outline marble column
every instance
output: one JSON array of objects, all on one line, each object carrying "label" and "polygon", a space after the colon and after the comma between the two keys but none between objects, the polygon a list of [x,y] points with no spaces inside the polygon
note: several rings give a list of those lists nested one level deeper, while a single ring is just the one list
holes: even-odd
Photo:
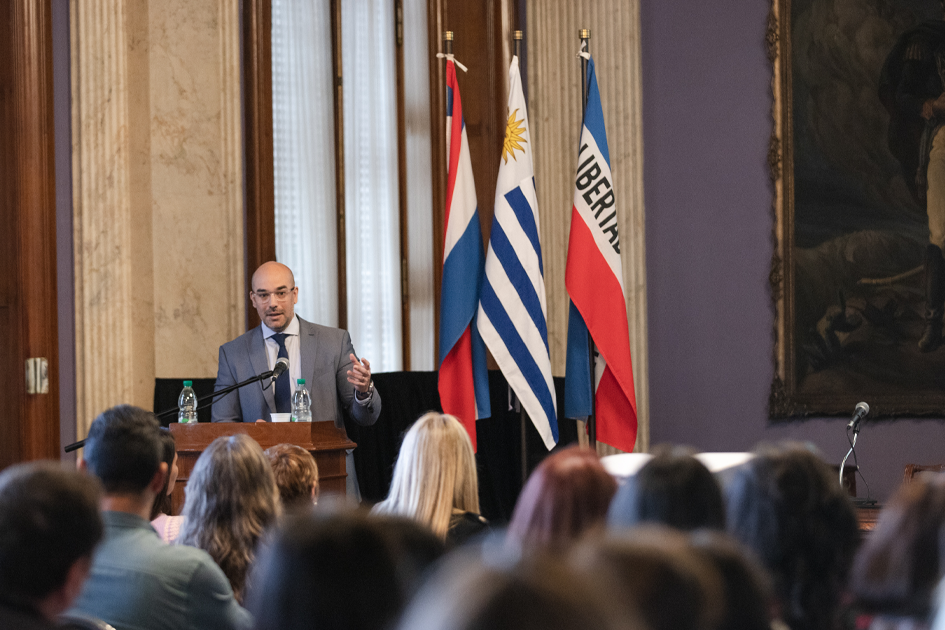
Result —
[{"label": "marble column", "polygon": [[[578,142],[581,124],[581,74],[578,31],[582,28],[591,28],[591,44],[602,101],[618,210],[625,297],[627,304],[638,413],[637,451],[649,448],[649,428],[645,236],[643,184],[643,156],[639,0],[529,0],[527,30],[529,116],[534,142],[536,179],[542,216],[542,247],[545,252],[567,251]],[[565,256],[545,256],[545,278],[548,302],[549,342],[554,374],[564,375],[567,337],[568,299],[564,282]],[[600,446],[600,452],[616,452],[609,447]]]},{"label": "marble column", "polygon": [[73,111],[73,182],[76,333],[77,435],[83,437],[92,418],[104,408],[122,402],[146,405],[153,394],[154,354],[149,153],[147,127],[148,64],[146,55],[147,5],[140,0],[72,1],[71,6],[71,71]]},{"label": "marble column", "polygon": [[95,414],[116,403],[131,403],[148,408],[152,407],[155,377],[215,377],[217,346],[243,331],[242,174],[240,116],[238,3],[227,0],[73,0],[71,6],[77,411],[77,435],[82,438]]}]

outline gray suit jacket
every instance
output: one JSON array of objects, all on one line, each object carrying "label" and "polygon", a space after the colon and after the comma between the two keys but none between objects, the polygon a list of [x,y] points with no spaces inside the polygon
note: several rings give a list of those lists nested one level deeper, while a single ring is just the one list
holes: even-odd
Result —
[{"label": "gray suit jacket", "polygon": [[[371,425],[375,423],[381,410],[381,395],[375,390],[372,398],[366,406],[355,402],[355,389],[347,380],[347,372],[352,364],[349,355],[354,352],[348,331],[309,323],[299,318],[301,373],[311,394],[313,421],[333,421],[340,429],[344,424],[343,409],[360,425]],[[218,373],[215,385],[215,391],[235,384],[269,369],[265,343],[261,327],[257,327],[220,347]],[[263,382],[251,384],[224,396],[212,405],[212,422],[253,422],[259,419],[269,420],[271,412],[275,411],[274,385],[263,391]]]}]

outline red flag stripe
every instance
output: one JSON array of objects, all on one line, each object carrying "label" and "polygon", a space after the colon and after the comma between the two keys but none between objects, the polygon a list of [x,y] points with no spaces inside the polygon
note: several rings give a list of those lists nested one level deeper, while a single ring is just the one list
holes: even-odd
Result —
[{"label": "red flag stripe", "polygon": [[[569,295],[584,319],[595,343],[629,399],[635,401],[635,396],[629,340],[626,305],[620,284],[600,252],[588,227],[576,209],[572,209],[572,218],[569,242],[569,257],[574,257],[582,263],[569,265],[566,269],[566,285]],[[615,321],[623,324],[614,326]]]}]

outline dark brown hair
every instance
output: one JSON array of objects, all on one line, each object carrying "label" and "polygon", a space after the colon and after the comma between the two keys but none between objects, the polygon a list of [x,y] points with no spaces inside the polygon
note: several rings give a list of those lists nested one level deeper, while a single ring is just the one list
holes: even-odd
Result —
[{"label": "dark brown hair", "polygon": [[851,578],[851,589],[860,605],[874,612],[887,614],[924,617],[930,612],[932,593],[943,574],[942,545],[945,541],[945,479],[927,480],[917,479],[901,486],[883,510],[875,527],[856,556]]},{"label": "dark brown hair", "polygon": [[720,487],[712,473],[688,451],[680,448],[660,448],[639,472],[624,483],[614,498],[609,511],[608,522],[611,527],[631,527],[646,523],[659,523],[682,530],[691,531],[700,528],[724,529],[725,519],[725,508]]},{"label": "dark brown hair", "polygon": [[534,471],[524,487],[514,509],[508,532],[510,540],[523,544],[549,548],[562,548],[577,538],[585,531],[604,522],[610,502],[617,489],[617,483],[603,467],[596,453],[588,448],[569,447],[546,458]]},{"label": "dark brown hair", "polygon": [[103,526],[99,511],[101,487],[94,477],[63,469],[58,462],[33,462],[9,467],[0,476],[0,599],[15,606],[33,607],[65,583],[71,568],[78,559],[90,556],[103,534]]},{"label": "dark brown hair", "polygon": [[382,524],[359,512],[337,512],[321,509],[294,512],[288,515],[277,528],[271,544],[264,547],[255,566],[246,605],[255,618],[257,630],[300,630],[314,628],[357,630],[384,630],[397,619],[411,590],[402,580],[397,554]]},{"label": "dark brown hair", "polygon": [[728,529],[733,536],[752,550],[772,575],[775,594],[781,604],[783,621],[793,629],[824,630],[835,627],[842,589],[845,585],[858,538],[856,517],[850,498],[838,483],[835,474],[818,456],[801,444],[788,444],[775,447],[766,447],[752,460],[738,469],[726,487]]},{"label": "dark brown hair", "polygon": [[772,596],[768,576],[752,554],[729,536],[721,532],[709,530],[700,530],[690,535],[690,545],[695,553],[704,557],[713,565],[721,577],[724,594],[724,607],[720,622],[715,626],[716,630],[771,630]]},{"label": "dark brown hair", "polygon": [[722,612],[723,587],[719,574],[707,559],[691,551],[686,535],[677,530],[657,525],[649,525],[599,537],[585,537],[572,551],[572,563],[589,573],[598,575],[619,589],[619,596],[634,604],[650,630],[702,630],[716,627]]},{"label": "dark brown hair", "polygon": [[269,448],[265,452],[273,471],[283,505],[287,508],[312,505],[312,490],[318,486],[318,468],[313,456],[306,450],[296,445],[288,444],[279,444]]},{"label": "dark brown hair", "polygon": [[143,493],[160,468],[162,449],[160,438],[160,426],[153,412],[129,405],[119,405],[102,412],[91,424],[84,448],[84,457],[88,470],[100,480],[106,494]]},{"label": "dark brown hair", "polygon": [[647,628],[625,598],[618,595],[610,583],[602,580],[596,575],[582,572],[566,562],[563,557],[534,553],[517,563],[509,559],[488,559],[477,557],[469,549],[449,555],[412,601],[397,626],[398,630],[581,630],[588,628],[599,630],[639,630]]},{"label": "dark brown hair", "polygon": [[155,497],[150,516],[150,520],[153,520],[162,514],[171,515],[172,502],[168,490],[174,460],[177,455],[175,439],[170,431],[162,429],[160,435],[163,450],[162,461],[166,463],[168,468],[162,488],[159,494]]}]

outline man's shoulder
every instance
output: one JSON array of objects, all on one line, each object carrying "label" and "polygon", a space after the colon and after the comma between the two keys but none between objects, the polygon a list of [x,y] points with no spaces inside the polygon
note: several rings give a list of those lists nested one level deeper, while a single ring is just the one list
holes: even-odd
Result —
[{"label": "man's shoulder", "polygon": [[180,544],[164,544],[155,551],[154,561],[156,565],[163,565],[181,575],[189,575],[200,569],[213,568],[219,568],[208,553],[202,549]]},{"label": "man's shoulder", "polygon": [[232,340],[222,344],[221,349],[228,351],[237,349],[242,350],[248,348],[254,336],[260,334],[261,326],[257,326]]},{"label": "man's shoulder", "polygon": [[310,322],[298,317],[300,328],[300,334],[316,334],[322,338],[341,341],[350,335],[348,331],[340,328],[322,325]]},{"label": "man's shoulder", "polygon": [[[128,627],[173,628],[193,627],[193,621],[202,615],[235,609],[236,604],[226,577],[206,552],[192,547],[165,544],[153,533],[140,528],[108,533],[93,558],[93,564],[82,594],[75,604],[75,611],[101,618],[117,628]],[[238,625],[224,619],[214,627],[229,628]]]},{"label": "man's shoulder", "polygon": [[339,328],[310,322],[299,317],[298,319],[300,327],[300,331],[316,331],[328,334],[343,336],[343,335],[348,334],[346,330]]},{"label": "man's shoulder", "polygon": [[129,572],[142,571],[156,576],[169,578],[175,580],[181,579],[188,581],[198,569],[217,566],[208,553],[195,547],[165,543],[158,537],[149,533],[130,532],[124,536],[107,539],[97,556],[103,563],[120,565]]}]

